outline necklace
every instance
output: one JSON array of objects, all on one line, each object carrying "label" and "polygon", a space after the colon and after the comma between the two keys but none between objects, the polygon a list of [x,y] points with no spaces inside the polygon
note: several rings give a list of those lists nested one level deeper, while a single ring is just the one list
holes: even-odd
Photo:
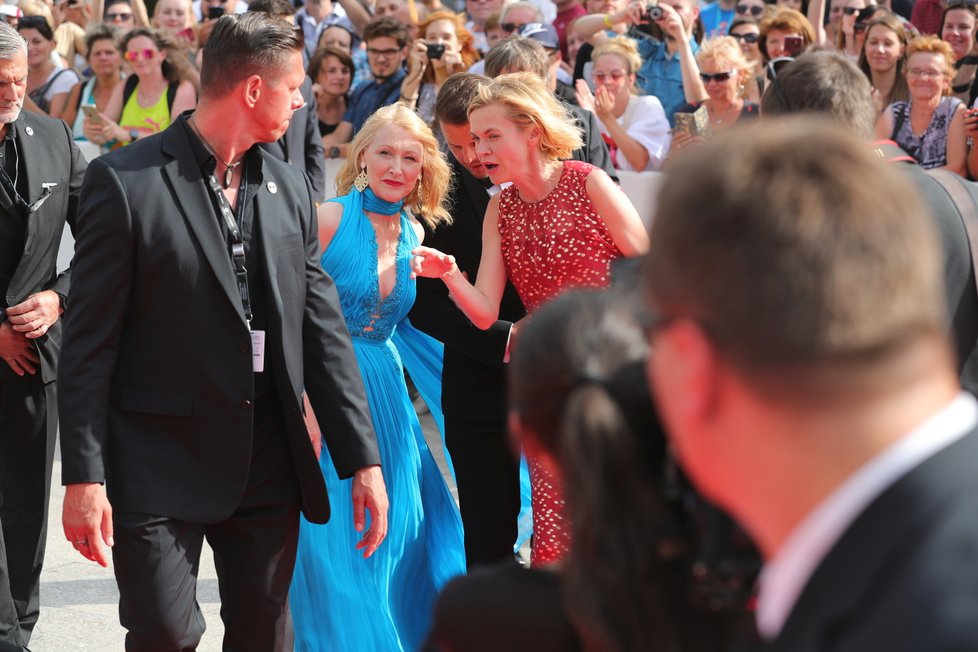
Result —
[{"label": "necklace", "polygon": [[718,126],[723,124],[729,118],[732,111],[737,110],[739,115],[739,109],[737,109],[736,105],[730,105],[727,109],[717,116],[712,118],[713,122]]},{"label": "necklace", "polygon": [[188,121],[194,131],[201,140],[205,147],[219,162],[225,166],[225,169],[222,180],[222,186],[225,190],[231,185],[234,169],[242,163],[244,157],[237,161],[232,163],[223,160],[217,153],[204,137],[192,117]]}]

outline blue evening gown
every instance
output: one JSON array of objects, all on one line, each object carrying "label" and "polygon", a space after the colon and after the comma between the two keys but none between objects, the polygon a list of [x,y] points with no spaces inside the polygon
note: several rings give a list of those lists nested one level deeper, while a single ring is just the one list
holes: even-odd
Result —
[{"label": "blue evening gown", "polygon": [[355,546],[361,536],[352,525],[351,480],[339,480],[325,446],[320,462],[328,488],[333,513],[326,526],[301,521],[297,561],[290,593],[297,652],[408,652],[419,649],[429,628],[432,608],[439,590],[451,577],[465,572],[462,526],[457,506],[426,443],[404,381],[402,362],[433,412],[439,417],[442,345],[413,328],[406,318],[417,293],[409,268],[410,252],[419,242],[406,214],[400,213],[401,230],[396,261],[396,282],[388,298],[380,299],[377,270],[377,245],[374,230],[362,209],[363,195],[352,188],[350,194],[333,200],[345,206],[341,222],[321,262],[335,282],[364,383],[379,444],[383,473],[389,495],[388,536],[371,558],[365,560]]}]

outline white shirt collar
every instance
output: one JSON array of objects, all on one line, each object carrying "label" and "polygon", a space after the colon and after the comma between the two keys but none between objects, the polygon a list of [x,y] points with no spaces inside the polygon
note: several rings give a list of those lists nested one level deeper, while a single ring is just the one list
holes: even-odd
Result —
[{"label": "white shirt collar", "polygon": [[978,402],[969,394],[961,392],[950,404],[932,416],[904,437],[894,443],[858,470],[817,505],[793,530],[775,556],[765,565],[760,578],[756,617],[758,631],[763,640],[776,639],[803,589],[822,560],[856,518],[880,495],[898,480],[927,459],[971,432],[978,423]]}]

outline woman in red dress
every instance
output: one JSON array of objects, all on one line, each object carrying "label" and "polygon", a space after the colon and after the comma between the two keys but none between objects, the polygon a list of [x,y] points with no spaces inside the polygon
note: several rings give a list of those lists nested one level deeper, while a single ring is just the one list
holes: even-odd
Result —
[{"label": "woman in red dress", "polygon": [[[455,265],[454,258],[431,248],[419,247],[412,261],[416,275],[443,279],[457,304],[478,328],[487,329],[498,319],[499,302],[507,280],[513,283],[529,313],[569,288],[602,288],[609,284],[611,262],[620,257],[641,255],[648,247],[648,234],[633,206],[617,185],[600,169],[580,161],[564,161],[582,144],[579,128],[539,78],[526,72],[498,77],[483,86],[468,110],[478,156],[494,184],[512,183],[490,200],[483,226],[483,249],[476,285],[470,284]],[[559,479],[535,462],[533,450],[526,451],[531,475],[534,534],[531,563],[535,566],[556,561],[569,549],[569,528],[563,524],[563,502]]]}]

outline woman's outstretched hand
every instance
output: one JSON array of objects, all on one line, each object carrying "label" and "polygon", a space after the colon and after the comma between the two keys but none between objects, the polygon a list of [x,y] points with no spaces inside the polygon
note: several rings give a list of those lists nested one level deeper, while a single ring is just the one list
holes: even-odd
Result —
[{"label": "woman's outstretched hand", "polygon": [[420,246],[412,250],[411,267],[411,277],[442,278],[458,269],[455,260],[454,256],[448,255],[429,247]]}]

